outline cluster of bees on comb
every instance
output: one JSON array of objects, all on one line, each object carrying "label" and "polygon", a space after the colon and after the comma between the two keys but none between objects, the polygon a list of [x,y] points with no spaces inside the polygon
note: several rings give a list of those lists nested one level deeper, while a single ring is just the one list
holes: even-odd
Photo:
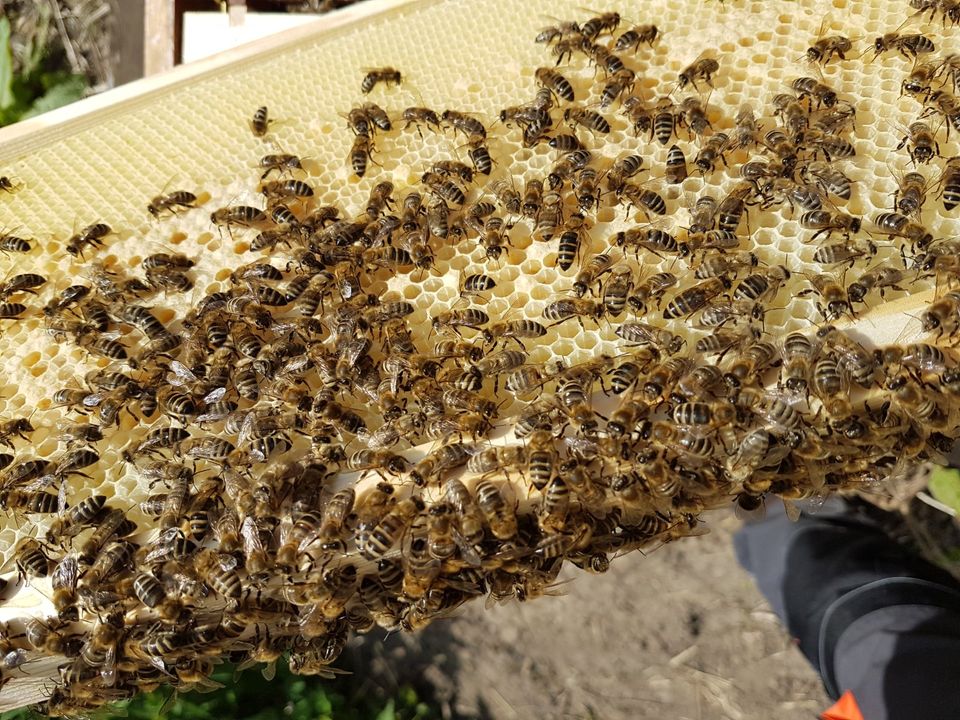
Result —
[{"label": "cluster of bees on comb", "polygon": [[[111,363],[50,397],[63,414],[60,454],[48,459],[30,454],[31,418],[8,418],[0,433],[0,508],[38,530],[13,553],[17,584],[48,588],[54,614],[0,626],[3,683],[25,676],[38,656],[63,657],[42,710],[53,715],[82,712],[159,686],[204,687],[217,663],[287,663],[295,673],[327,675],[353,631],[419,628],[474,598],[527,600],[550,592],[564,563],[603,573],[615,556],[702,532],[701,512],[733,504],[747,512],[761,508],[768,492],[788,501],[868,487],[911,463],[942,459],[958,433],[960,361],[950,342],[960,328],[960,243],[929,233],[923,219],[960,203],[960,158],[942,158],[934,124],[960,131],[960,59],[936,55],[933,39],[898,29],[875,39],[875,56],[896,52],[913,61],[901,87],[918,105],[898,149],[915,168],[901,176],[889,211],[864,219],[839,209],[861,190],[847,174],[855,160],[856,101],[832,89],[815,68],[860,59],[850,38],[822,34],[813,39],[802,70],[761,112],[747,105],[726,114],[708,100],[723,59],[707,51],[676,75],[676,93],[653,100],[639,90],[661,31],[608,13],[545,28],[536,38],[556,60],[534,71],[533,99],[488,119],[453,109],[385,109],[366,98],[395,92],[407,78],[396,68],[370,69],[359,86],[365,99],[347,113],[350,172],[361,178],[382,169],[377,156],[401,134],[450,133],[464,141],[469,164],[453,157],[423,167],[419,185],[376,182],[356,213],[321,203],[300,157],[278,151],[261,157],[256,191],[264,203],[215,208],[209,222],[222,233],[246,237],[256,259],[231,271],[223,289],[205,294],[184,317],[162,319],[163,297],[194,290],[194,258],[171,251],[146,256],[136,276],[96,259],[115,233],[103,221],[89,225],[64,242],[90,282],[61,289],[35,308],[25,303],[48,284],[36,273],[15,274],[0,285],[0,319],[15,320],[37,311],[49,333]],[[539,317],[492,317],[483,306],[502,279],[503,260],[521,244],[552,248],[569,287],[545,304]],[[928,341],[869,349],[839,326],[867,305],[934,279],[941,291],[920,318]],[[429,330],[411,325],[414,305],[389,294],[388,283],[446,271],[440,249],[482,253],[486,270],[459,276],[457,304],[432,314]],[[92,494],[68,505],[71,482],[98,471],[98,445],[128,435],[121,457],[148,489],[134,510],[123,498]],[[619,349],[578,363],[532,363],[531,353],[557,326],[607,326]],[[771,214],[797,219],[816,249],[811,260],[761,261],[749,222]],[[763,321],[799,277],[820,311],[808,330],[774,337]],[[515,135],[524,149],[548,145],[556,159],[545,174],[517,179],[495,140]],[[161,222],[202,210],[202,194],[179,190],[154,197],[146,210]],[[636,150],[612,157],[601,151],[615,117],[629,124]],[[700,174],[706,189],[690,208],[675,207],[665,188]],[[610,210],[631,219],[595,253],[595,227]],[[913,1],[913,10],[954,25],[953,3]],[[248,121],[253,135],[269,140],[273,120],[264,106]],[[4,234],[0,252],[30,252],[33,240]],[[723,194],[712,195],[709,181],[724,172],[738,180]],[[668,150],[662,167],[649,161],[657,145]],[[943,161],[937,182],[919,168]],[[0,189],[15,195],[17,183],[5,177]]]}]

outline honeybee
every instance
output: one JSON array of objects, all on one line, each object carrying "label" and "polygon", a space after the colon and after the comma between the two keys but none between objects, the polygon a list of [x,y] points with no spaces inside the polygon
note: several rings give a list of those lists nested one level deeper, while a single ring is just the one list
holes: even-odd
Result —
[{"label": "honeybee", "polygon": [[411,525],[417,515],[424,511],[425,505],[421,499],[414,496],[400,501],[389,511],[382,518],[373,529],[361,550],[365,558],[376,560],[382,558],[390,549],[400,541],[403,534]]},{"label": "honeybee", "polygon": [[791,85],[792,89],[796,92],[799,99],[809,98],[812,104],[815,100],[817,108],[823,107],[832,108],[838,101],[837,94],[832,88],[812,77],[799,77],[792,81]]},{"label": "honeybee", "polygon": [[260,106],[255,112],[250,122],[250,128],[255,137],[263,137],[267,133],[269,126],[274,121],[268,118],[268,108],[265,106]]},{"label": "honeybee", "polygon": [[826,162],[820,161],[814,161],[803,166],[802,173],[806,180],[810,175],[814,178],[817,185],[825,192],[845,200],[849,200],[852,192],[852,181],[841,171]]},{"label": "honeybee", "polygon": [[944,208],[949,211],[960,204],[960,157],[955,157],[947,160],[943,169],[940,181],[940,191]]},{"label": "honeybee", "polygon": [[262,181],[259,185],[259,191],[272,202],[281,201],[287,198],[301,198],[312,197],[314,194],[314,190],[309,184],[302,180],[296,179]]},{"label": "honeybee", "polygon": [[535,78],[538,84],[554,93],[558,97],[570,102],[576,100],[572,86],[566,78],[555,70],[548,68],[538,68],[535,72]]},{"label": "honeybee", "polygon": [[372,154],[374,147],[372,140],[368,136],[357,135],[354,139],[350,150],[348,154],[348,159],[355,175],[362,178],[366,172],[368,162],[372,162]]},{"label": "honeybee", "polygon": [[390,131],[392,128],[392,123],[386,111],[382,108],[374,103],[363,103],[361,110],[377,129],[384,131]]},{"label": "honeybee", "polygon": [[756,414],[768,423],[771,428],[783,431],[795,430],[805,422],[803,414],[786,400],[774,394],[766,394],[756,389],[747,388],[741,390],[737,396],[735,401],[737,405]]},{"label": "honeybee", "polygon": [[841,60],[846,60],[845,54],[852,49],[852,43],[850,39],[841,35],[834,35],[824,36],[824,24],[827,19],[823,20],[817,38],[811,47],[806,50],[805,56],[808,62],[826,65],[836,56]]},{"label": "honeybee", "polygon": [[614,48],[618,52],[632,48],[635,52],[639,50],[640,44],[645,43],[652,47],[655,43],[660,34],[656,25],[650,24],[641,25],[635,26],[621,34],[617,39]]},{"label": "honeybee", "polygon": [[440,119],[438,115],[434,110],[423,107],[407,107],[402,114],[402,119],[406,121],[405,129],[412,125],[416,126],[420,133],[422,126],[432,127],[439,132],[440,126]]},{"label": "honeybee", "polygon": [[550,26],[542,29],[537,35],[535,39],[535,43],[545,43],[550,44],[569,36],[578,36],[583,34],[578,23],[574,22],[562,22],[556,26]]},{"label": "honeybee", "polygon": [[543,185],[542,181],[536,179],[532,179],[525,182],[524,192],[521,201],[521,212],[523,216],[532,219],[536,219],[540,211],[542,204]]},{"label": "honeybee", "polygon": [[491,174],[493,162],[488,149],[482,137],[477,136],[472,136],[469,143],[470,147],[468,154],[474,166],[476,174],[487,175]]},{"label": "honeybee", "polygon": [[892,50],[896,50],[905,57],[915,59],[919,55],[934,52],[936,48],[933,42],[923,34],[902,34],[895,31],[877,37],[874,42],[875,59],[885,52]]},{"label": "honeybee", "polygon": [[442,479],[445,473],[465,464],[470,456],[470,447],[461,443],[449,443],[430,453],[412,467],[409,475],[416,485],[423,486],[437,479]]},{"label": "honeybee", "polygon": [[904,373],[887,381],[885,388],[892,401],[902,409],[907,417],[928,427],[940,428],[944,426],[947,421],[949,413],[943,403],[938,401],[936,396],[928,390],[923,389],[921,384]]},{"label": "honeybee", "polygon": [[45,536],[48,542],[61,542],[78,534],[99,515],[106,501],[106,496],[102,495],[86,497],[80,502],[69,508],[63,516],[55,519],[51,524]]},{"label": "honeybee", "polygon": [[803,228],[818,230],[810,239],[811,243],[824,234],[829,238],[835,231],[842,233],[847,240],[851,234],[855,234],[860,231],[862,222],[860,218],[851,216],[839,211],[832,212],[825,210],[812,210],[801,215],[800,223]]},{"label": "honeybee", "polygon": [[664,177],[667,182],[671,184],[677,184],[681,183],[686,179],[688,174],[686,158],[681,149],[676,145],[672,145],[668,152],[665,165],[664,173]]},{"label": "honeybee", "polygon": [[547,179],[550,190],[559,190],[565,182],[578,172],[586,167],[592,161],[592,156],[591,152],[585,149],[569,151],[552,167]]},{"label": "honeybee", "polygon": [[602,89],[600,104],[601,108],[609,108],[614,102],[625,94],[632,91],[636,81],[636,75],[631,69],[623,68],[615,73],[606,83]]},{"label": "honeybee", "polygon": [[917,99],[926,99],[932,91],[932,84],[939,72],[940,67],[932,63],[920,62],[920,58],[915,58],[913,67],[910,72],[904,79],[901,84],[901,96],[905,93],[916,96],[923,96]]},{"label": "honeybee", "polygon": [[169,212],[176,215],[178,208],[188,209],[192,209],[196,207],[197,198],[195,194],[181,190],[154,197],[147,206],[147,210],[153,217],[158,218],[164,212]]},{"label": "honeybee", "polygon": [[729,137],[724,133],[716,133],[708,139],[696,156],[694,163],[698,170],[703,174],[714,171],[718,160],[726,164],[724,153],[729,146]]},{"label": "honeybee", "polygon": [[951,126],[955,129],[960,129],[960,101],[946,90],[938,90],[929,94],[925,100],[926,110],[921,114],[921,118],[934,113],[938,113],[943,117],[946,122],[947,135],[948,139]]},{"label": "honeybee", "polygon": [[639,345],[649,345],[662,350],[668,354],[675,354],[681,350],[685,342],[681,337],[663,329],[641,322],[626,322],[617,327],[616,334],[629,343]]},{"label": "honeybee", "polygon": [[725,278],[711,278],[680,292],[669,302],[663,312],[664,319],[669,319],[677,317],[690,315],[704,307],[710,301],[717,296],[729,290],[731,286],[730,281]]},{"label": "honeybee", "polygon": [[698,279],[704,279],[729,275],[737,275],[740,271],[752,267],[756,267],[759,261],[756,255],[750,251],[730,254],[719,255],[711,255],[702,260],[696,267],[694,277]]},{"label": "honeybee", "polygon": [[564,119],[572,128],[581,125],[594,132],[605,134],[609,133],[611,130],[609,123],[603,116],[596,112],[585,108],[568,107],[564,111]]},{"label": "honeybee", "polygon": [[484,516],[474,497],[462,482],[458,479],[451,479],[446,483],[444,498],[453,508],[456,515],[459,532],[453,536],[465,560],[474,565],[480,565],[480,559],[474,547],[483,540],[484,532]]},{"label": "honeybee", "polygon": [[821,299],[824,304],[817,302],[817,309],[827,322],[842,316],[846,312],[854,315],[853,309],[845,290],[838,282],[835,276],[828,274],[819,274],[809,278],[810,283],[812,287],[799,293],[799,296],[804,296],[815,292]]},{"label": "honeybee", "polygon": [[118,509],[111,509],[104,514],[95,528],[93,533],[82,543],[79,549],[79,559],[82,565],[92,565],[101,554],[108,541],[115,537],[125,537],[136,531],[136,525],[126,517],[125,511]]},{"label": "honeybee", "polygon": [[65,248],[70,255],[83,259],[83,251],[88,246],[98,248],[103,247],[102,238],[112,233],[112,228],[108,225],[104,223],[95,223],[85,227],[78,233],[70,237],[66,243]]},{"label": "honeybee", "polygon": [[907,291],[898,285],[906,278],[905,272],[895,267],[878,266],[865,272],[854,282],[847,287],[847,294],[851,303],[856,302],[862,303],[867,293],[874,289],[879,290],[882,299],[887,288],[903,292]]},{"label": "honeybee", "polygon": [[512,339],[516,342],[525,350],[522,339],[535,339],[547,335],[547,329],[537,321],[523,319],[494,323],[483,330],[484,339],[489,343]]},{"label": "honeybee", "polygon": [[760,144],[760,127],[756,120],[752,107],[747,104],[743,104],[740,108],[735,118],[735,123],[732,135],[732,147],[736,149],[747,148]]},{"label": "honeybee", "polygon": [[240,577],[235,570],[238,561],[234,556],[223,553],[219,553],[211,549],[206,549],[197,554],[193,560],[193,567],[206,584],[217,593],[227,598],[236,599],[240,597],[243,588]]},{"label": "honeybee", "polygon": [[584,36],[592,40],[601,34],[612,33],[619,25],[621,18],[619,14],[615,12],[608,12],[592,17],[580,26],[580,30]]},{"label": "honeybee", "polygon": [[432,330],[442,331],[449,328],[459,336],[461,328],[469,328],[478,330],[489,323],[489,316],[483,311],[476,308],[471,308],[464,310],[452,310],[439,313],[431,319]]},{"label": "honeybee", "polygon": [[24,253],[30,252],[32,248],[31,241],[17,236],[0,231],[0,252],[6,254],[11,252]]},{"label": "honeybee", "polygon": [[899,150],[909,144],[908,150],[912,163],[928,163],[935,156],[940,156],[940,149],[933,132],[927,124],[921,121],[916,121],[909,125],[906,133],[895,149]]},{"label": "honeybee", "polygon": [[228,206],[214,211],[210,217],[211,223],[218,226],[254,227],[260,224],[268,221],[268,217],[261,209],[250,206]]},{"label": "honeybee", "polygon": [[295,155],[283,153],[279,154],[270,154],[262,157],[257,165],[264,171],[260,179],[265,179],[271,172],[275,171],[282,173],[287,170],[302,169],[301,159]]},{"label": "honeybee", "polygon": [[[472,183],[474,175],[474,170],[467,165],[461,162],[452,160],[441,160],[432,165],[433,171],[440,174],[457,177],[464,183]],[[407,212],[405,222],[407,231],[415,228],[409,227],[411,213]],[[413,202],[413,197],[421,197],[412,192],[408,197]],[[413,215],[417,214],[414,210]],[[416,209],[419,210],[419,204]]]},{"label": "honeybee", "polygon": [[932,302],[921,316],[921,326],[924,332],[938,331],[938,338],[945,332],[952,336],[960,323],[960,293],[950,292]]},{"label": "honeybee", "polygon": [[633,128],[635,135],[639,135],[639,132],[653,131],[653,109],[647,105],[643,99],[636,96],[632,95],[623,99],[621,103],[622,113],[627,117]]},{"label": "honeybee", "polygon": [[764,198],[761,204],[761,208],[766,209],[779,202],[787,202],[792,211],[798,206],[804,210],[819,210],[823,204],[823,199],[816,188],[800,184],[784,177],[779,177],[767,182],[761,190],[761,194]]},{"label": "honeybee", "polygon": [[577,298],[568,298],[554,301],[543,308],[543,316],[546,320],[550,320],[557,324],[574,317],[582,324],[582,317],[598,320],[603,314],[606,308],[602,302]]},{"label": "honeybee", "polygon": [[442,113],[441,119],[444,123],[453,128],[455,132],[462,132],[468,139],[479,138],[486,138],[487,132],[485,127],[481,121],[470,115],[459,111],[447,110]]},{"label": "honeybee", "polygon": [[822,341],[824,346],[836,353],[844,367],[856,383],[866,388],[873,384],[877,363],[873,355],[864,348],[861,344],[833,326],[827,326],[817,331],[817,338]]},{"label": "honeybee", "polygon": [[503,209],[512,214],[520,214],[522,200],[520,195],[514,187],[512,183],[504,180],[499,180],[494,182],[490,185],[490,189]]},{"label": "honeybee", "polygon": [[427,172],[422,177],[422,182],[427,185],[434,194],[442,199],[455,205],[463,205],[466,201],[466,197],[462,189],[455,183],[435,173]]},{"label": "honeybee", "polygon": [[15,183],[9,176],[0,176],[0,189],[9,194],[13,194],[22,187],[22,183]]},{"label": "honeybee", "polygon": [[933,241],[933,236],[922,225],[912,222],[905,216],[898,213],[881,213],[874,218],[874,223],[880,231],[887,234],[891,237],[901,237],[911,241],[915,248],[924,249]]},{"label": "honeybee", "polygon": [[345,529],[348,517],[353,510],[356,497],[355,492],[351,487],[339,491],[330,498],[324,507],[318,531],[318,535],[323,542],[328,543],[340,539]]},{"label": "honeybee", "polygon": [[790,270],[783,266],[773,266],[747,276],[734,288],[733,301],[747,301],[766,302],[775,296],[791,276]]},{"label": "honeybee", "polygon": [[361,93],[366,94],[372,91],[377,84],[382,83],[388,85],[400,85],[402,81],[402,77],[401,72],[391,67],[380,67],[367,70],[361,82]]},{"label": "honeybee", "polygon": [[577,175],[574,182],[574,188],[579,208],[581,212],[588,212],[597,208],[600,202],[600,197],[597,186],[597,173],[595,169],[588,167],[581,170]]},{"label": "honeybee", "polygon": [[848,263],[848,267],[852,267],[860,258],[876,256],[877,248],[871,241],[854,241],[823,246],[817,249],[813,257],[814,262],[836,265],[842,263]]},{"label": "honeybee", "polygon": [[898,188],[894,195],[894,210],[907,216],[912,216],[918,220],[925,200],[928,186],[926,178],[918,172],[911,172],[897,177]]},{"label": "honeybee", "polygon": [[650,213],[657,215],[664,215],[666,212],[666,203],[663,197],[655,191],[636,185],[628,183],[622,190],[622,195],[636,208],[648,218]]},{"label": "honeybee", "polygon": [[558,247],[557,264],[562,270],[566,271],[570,269],[578,257],[585,223],[585,216],[578,212],[570,215],[565,222]]},{"label": "honeybee", "polygon": [[[263,530],[260,523],[252,516],[246,516],[241,524],[239,532],[242,540],[242,548],[245,561],[245,567],[249,577],[256,582],[263,575],[269,566],[269,557],[264,544]],[[224,589],[229,590],[233,586],[233,582],[224,582]]]},{"label": "honeybee", "polygon": [[851,405],[849,397],[849,380],[843,367],[835,357],[821,357],[814,365],[811,376],[811,387],[814,393],[821,401],[824,411],[833,418],[840,420],[848,417],[851,411]]},{"label": "honeybee", "polygon": [[603,288],[602,297],[604,312],[612,317],[618,316],[625,310],[629,293],[635,284],[634,273],[630,268],[622,266],[612,268],[611,274]]},{"label": "honeybee", "polygon": [[689,65],[681,71],[678,77],[678,86],[681,90],[689,84],[698,90],[697,80],[703,80],[708,86],[712,87],[712,77],[718,71],[720,66],[718,61],[714,58],[708,56],[706,50]]}]

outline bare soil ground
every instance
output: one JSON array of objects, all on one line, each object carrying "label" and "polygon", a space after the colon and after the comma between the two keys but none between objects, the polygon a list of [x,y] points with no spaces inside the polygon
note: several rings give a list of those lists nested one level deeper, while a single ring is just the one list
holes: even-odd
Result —
[{"label": "bare soil ground", "polygon": [[385,690],[394,684],[412,683],[433,697],[445,718],[489,718],[493,720],[584,718],[610,720],[728,720],[811,720],[830,704],[818,680],[734,557],[731,538],[740,521],[724,513],[709,517],[710,534],[666,545],[646,556],[636,553],[617,559],[605,576],[589,576],[573,568],[560,576],[573,579],[562,586],[563,595],[484,609],[482,604],[470,605],[453,619],[438,622],[420,634],[409,637],[398,635],[353,648],[355,667],[367,668],[371,690]]}]

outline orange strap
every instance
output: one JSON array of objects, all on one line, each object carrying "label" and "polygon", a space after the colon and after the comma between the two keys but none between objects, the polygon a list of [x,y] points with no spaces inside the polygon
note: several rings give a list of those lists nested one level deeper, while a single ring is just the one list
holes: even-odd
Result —
[{"label": "orange strap", "polygon": [[847,690],[834,705],[822,713],[821,720],[865,720],[851,691]]}]

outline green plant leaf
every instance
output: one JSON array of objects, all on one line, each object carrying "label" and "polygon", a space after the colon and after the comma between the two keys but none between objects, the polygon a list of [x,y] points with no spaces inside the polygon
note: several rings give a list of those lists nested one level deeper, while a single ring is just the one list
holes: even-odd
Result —
[{"label": "green plant leaf", "polygon": [[23,120],[66,105],[82,98],[86,87],[86,80],[82,76],[70,75],[49,87],[45,94],[36,100],[28,111],[23,116]]},{"label": "green plant leaf", "polygon": [[960,514],[960,469],[939,467],[934,469],[929,480],[929,488],[934,498],[950,507]]},{"label": "green plant leaf", "polygon": [[11,30],[8,18],[0,16],[0,110],[4,110],[12,106],[15,100],[13,89],[13,58],[10,40]]},{"label": "green plant leaf", "polygon": [[381,712],[377,715],[375,720],[397,720],[397,716],[396,716],[394,700],[391,698],[387,703]]}]

